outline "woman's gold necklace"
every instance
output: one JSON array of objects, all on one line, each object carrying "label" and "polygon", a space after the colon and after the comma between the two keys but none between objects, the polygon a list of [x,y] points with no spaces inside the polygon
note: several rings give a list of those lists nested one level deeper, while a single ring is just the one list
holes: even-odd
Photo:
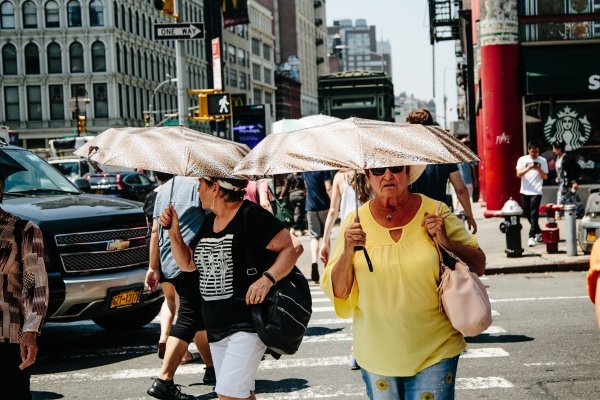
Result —
[{"label": "woman's gold necklace", "polygon": [[[386,218],[389,222],[390,221],[393,219],[394,214],[400,210],[400,209],[405,207],[408,203],[410,200],[410,194],[405,202],[405,203],[400,206],[397,207],[394,211],[390,213],[386,213]],[[380,207],[379,207],[382,211],[386,212],[384,208]]]}]

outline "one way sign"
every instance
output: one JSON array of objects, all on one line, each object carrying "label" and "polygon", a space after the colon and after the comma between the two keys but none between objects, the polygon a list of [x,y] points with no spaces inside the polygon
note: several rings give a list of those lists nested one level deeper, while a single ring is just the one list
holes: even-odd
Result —
[{"label": "one way sign", "polygon": [[154,24],[154,39],[157,40],[186,39],[200,39],[204,38],[204,23],[181,23],[177,24]]}]

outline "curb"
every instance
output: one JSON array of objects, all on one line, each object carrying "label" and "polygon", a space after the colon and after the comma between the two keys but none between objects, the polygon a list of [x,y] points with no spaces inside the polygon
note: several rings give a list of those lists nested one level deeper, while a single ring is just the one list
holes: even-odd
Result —
[{"label": "curb", "polygon": [[535,273],[556,272],[587,271],[589,268],[589,260],[580,261],[556,263],[537,264],[517,266],[502,266],[486,268],[484,275],[514,274],[521,273]]}]

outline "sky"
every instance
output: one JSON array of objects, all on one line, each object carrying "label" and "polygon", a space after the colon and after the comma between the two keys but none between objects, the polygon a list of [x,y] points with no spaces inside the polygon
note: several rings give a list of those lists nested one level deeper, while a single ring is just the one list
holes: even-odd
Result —
[{"label": "sky", "polygon": [[[392,47],[393,82],[396,95],[404,91],[420,99],[428,100],[433,98],[432,48],[429,37],[428,0],[325,0],[326,8],[327,26],[333,26],[333,20],[365,18],[368,25],[376,25],[377,39],[389,40]],[[455,41],[436,43],[435,80],[435,97],[438,119],[442,124],[444,87],[444,79],[447,98],[448,121],[456,120],[456,87],[455,83],[456,61],[454,53]]]}]

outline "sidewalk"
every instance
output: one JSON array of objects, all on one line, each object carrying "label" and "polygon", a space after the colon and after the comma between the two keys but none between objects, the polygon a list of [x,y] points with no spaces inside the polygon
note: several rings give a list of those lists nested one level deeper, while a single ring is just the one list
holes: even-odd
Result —
[{"label": "sidewalk", "polygon": [[[486,255],[487,259],[486,270],[486,275],[518,273],[566,271],[587,271],[589,266],[589,255],[585,255],[577,245],[578,252],[576,256],[570,256],[566,255],[565,231],[565,219],[557,221],[560,232],[561,241],[558,246],[559,252],[554,254],[547,253],[545,244],[541,243],[533,247],[527,247],[529,224],[526,218],[521,218],[521,223],[523,227],[521,231],[521,245],[524,250],[523,257],[509,258],[505,255],[506,244],[505,234],[501,233],[499,227],[504,218],[484,218],[482,213],[486,210],[478,203],[474,203],[473,208],[474,216],[478,226],[477,238],[480,246]],[[306,275],[310,276],[311,263],[310,256],[310,239],[308,235],[298,237],[304,247],[304,252],[298,262],[298,266]],[[333,240],[337,235],[340,227],[336,225],[333,230],[332,234]],[[542,230],[546,223],[546,217],[540,217],[540,224]],[[319,267],[322,272],[323,266],[319,261]],[[578,225],[580,220],[576,220]]]}]

